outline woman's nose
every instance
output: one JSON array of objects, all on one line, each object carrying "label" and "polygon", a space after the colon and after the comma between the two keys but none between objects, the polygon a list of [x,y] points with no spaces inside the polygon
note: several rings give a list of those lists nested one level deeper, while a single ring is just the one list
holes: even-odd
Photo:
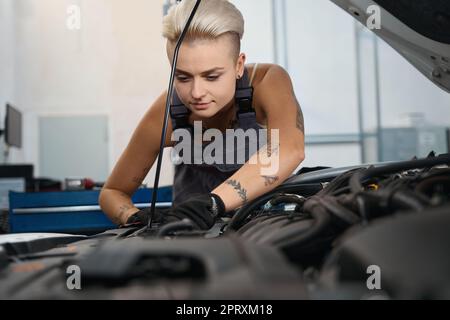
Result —
[{"label": "woman's nose", "polygon": [[203,85],[201,80],[194,80],[192,85],[191,94],[194,99],[198,100],[202,98],[202,97],[206,95],[206,91],[204,85]]}]

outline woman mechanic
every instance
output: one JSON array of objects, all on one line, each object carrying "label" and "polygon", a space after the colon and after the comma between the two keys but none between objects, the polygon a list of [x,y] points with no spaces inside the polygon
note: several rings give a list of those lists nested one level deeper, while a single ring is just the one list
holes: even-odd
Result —
[{"label": "woman mechanic", "polygon": [[[250,130],[267,129],[267,145],[259,146],[254,155],[248,153],[250,140],[238,146],[247,150],[246,157],[242,163],[226,164],[185,161],[184,157],[175,167],[172,208],[161,218],[162,222],[170,222],[189,218],[196,228],[204,230],[210,229],[218,218],[231,212],[282,184],[304,160],[304,124],[302,112],[294,93],[290,77],[284,69],[274,64],[260,64],[246,65],[246,55],[240,51],[244,28],[244,19],[239,10],[227,0],[202,0],[180,49],[174,83],[175,90],[171,105],[171,118],[165,139],[165,147],[177,147],[173,134],[179,130],[192,130],[195,124],[201,124],[202,132],[212,129],[223,134],[232,130]],[[166,102],[167,92],[164,92],[152,105],[142,119],[102,190],[99,199],[102,209],[112,221],[120,225],[147,224],[149,210],[140,210],[133,205],[131,197],[144,180],[158,156]],[[167,40],[167,53],[170,61],[173,56],[176,43],[193,8],[196,0],[185,0],[171,8],[163,23],[163,35]],[[268,162],[262,160],[277,161],[276,171],[264,170]],[[276,142],[271,139],[275,131]],[[224,154],[231,150],[223,150]]]}]

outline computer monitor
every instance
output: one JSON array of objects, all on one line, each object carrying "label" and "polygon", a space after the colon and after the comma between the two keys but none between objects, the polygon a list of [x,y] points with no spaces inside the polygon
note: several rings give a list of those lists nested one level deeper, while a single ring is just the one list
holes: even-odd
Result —
[{"label": "computer monitor", "polygon": [[448,150],[447,150],[450,154],[450,128],[448,129],[447,130],[447,140]]},{"label": "computer monitor", "polygon": [[6,105],[5,127],[4,131],[5,137],[5,141],[7,145],[19,148],[23,147],[22,146],[22,116],[21,112],[9,104]]}]

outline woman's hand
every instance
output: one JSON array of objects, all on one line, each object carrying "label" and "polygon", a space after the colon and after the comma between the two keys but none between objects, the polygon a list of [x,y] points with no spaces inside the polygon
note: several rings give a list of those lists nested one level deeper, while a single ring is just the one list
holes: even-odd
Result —
[{"label": "woman's hand", "polygon": [[[221,198],[214,194],[204,194],[202,195],[195,195],[188,200],[176,206],[165,212],[163,211],[155,211],[154,221],[163,224],[181,221],[185,219],[189,219],[193,223],[195,228],[199,230],[208,230],[212,228],[217,220],[219,218],[225,214],[225,207]],[[137,225],[147,225],[150,217],[151,211],[149,207],[136,213],[127,220],[126,226]]]}]

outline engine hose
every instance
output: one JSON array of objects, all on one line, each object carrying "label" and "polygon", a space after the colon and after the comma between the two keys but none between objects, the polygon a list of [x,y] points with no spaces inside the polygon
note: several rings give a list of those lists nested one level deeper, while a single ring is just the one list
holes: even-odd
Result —
[{"label": "engine hose", "polygon": [[311,196],[322,190],[322,186],[319,184],[296,184],[292,185],[282,186],[276,189],[271,192],[264,195],[244,206],[235,213],[233,217],[230,221],[227,227],[226,232],[231,231],[235,231],[239,229],[243,224],[250,214],[257,210],[266,203],[277,195],[283,192],[288,193],[299,194],[306,197]]},{"label": "engine hose", "polygon": [[270,228],[278,230],[283,227],[290,224],[307,219],[310,219],[310,216],[302,215],[296,214],[298,215],[288,214],[290,215],[282,214],[276,214],[278,215],[265,216],[257,217],[246,224],[236,232],[241,235],[245,235],[249,230],[249,234],[252,235],[257,233],[261,230],[266,230]]},{"label": "engine hose", "polygon": [[283,227],[290,223],[286,220],[286,216],[277,216],[279,217],[264,220],[258,224],[249,232],[245,234],[245,238],[250,241],[256,241],[261,238],[268,234],[271,230],[277,232],[282,231]]},{"label": "engine hose", "polygon": [[434,176],[430,177],[427,177],[416,186],[415,191],[427,194],[431,191],[433,191],[429,189],[431,189],[437,185],[449,185],[450,187],[450,176]]},{"label": "engine hose", "polygon": [[371,201],[371,207],[377,207],[381,209],[385,209],[389,207],[392,210],[405,210],[422,211],[423,209],[431,204],[429,200],[421,194],[411,191],[404,189],[398,189],[389,191],[386,190],[374,192],[366,192],[358,194],[356,199],[361,198],[364,202]]},{"label": "engine hose", "polygon": [[401,209],[409,209],[417,211],[422,211],[428,206],[430,206],[430,201],[423,197],[419,194],[408,190],[399,190],[393,194],[391,198],[391,203]]},{"label": "engine hose", "polygon": [[172,222],[165,225],[161,227],[157,235],[159,237],[165,237],[170,235],[178,231],[191,231],[196,230],[192,221],[188,219],[183,219],[183,220],[176,222]]},{"label": "engine hose", "polygon": [[303,206],[303,205],[306,200],[307,199],[302,196],[294,194],[279,194],[281,195],[275,197],[269,201],[270,206],[274,207],[279,205],[283,203],[296,204],[299,206]]},{"label": "engine hose", "polygon": [[425,168],[433,167],[439,165],[446,165],[450,164],[450,154],[445,154],[434,158],[425,159],[400,162],[376,168],[377,167],[372,167],[356,172],[350,179],[350,185],[352,193],[358,193],[364,190],[362,183],[362,181],[378,176],[396,173],[401,171],[405,171],[414,169]]},{"label": "engine hose", "polygon": [[317,237],[325,230],[331,225],[332,220],[330,215],[327,211],[319,202],[315,201],[309,201],[308,208],[305,208],[310,214],[314,222],[311,227],[304,232],[299,234],[284,238],[274,242],[273,245],[280,247],[285,247],[293,243],[297,246],[301,246],[305,244],[311,239]]},{"label": "engine hose", "polygon": [[361,221],[360,217],[353,212],[343,206],[337,202],[335,198],[327,197],[317,197],[318,201],[330,212],[335,216],[348,225],[353,225],[360,222]]},{"label": "engine hose", "polygon": [[328,184],[324,189],[317,194],[317,195],[322,196],[335,194],[333,193],[337,192],[341,192],[344,188],[348,188],[348,184],[351,177],[357,172],[364,170],[367,170],[364,168],[358,168],[360,169],[355,169],[347,172],[337,177],[329,183]]},{"label": "engine hose", "polygon": [[367,207],[366,202],[363,196],[362,195],[358,195],[355,200],[358,208],[359,213],[361,217],[361,223],[363,226],[367,226],[369,221],[369,218],[367,212]]}]

